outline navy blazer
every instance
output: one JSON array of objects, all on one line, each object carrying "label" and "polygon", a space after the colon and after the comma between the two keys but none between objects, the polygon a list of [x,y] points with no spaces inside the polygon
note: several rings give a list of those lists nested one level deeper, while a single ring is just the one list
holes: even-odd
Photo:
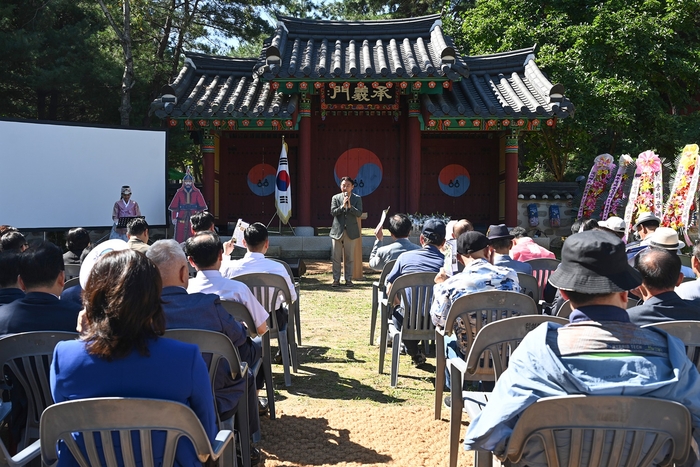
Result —
[{"label": "navy blazer", "polygon": [[650,298],[640,305],[627,309],[631,322],[639,326],[655,323],[676,320],[700,320],[700,306],[695,302],[681,299],[675,292],[669,291]]},{"label": "navy blazer", "polygon": [[25,297],[25,292],[18,288],[4,288],[0,290],[0,305],[5,305],[13,302],[14,301]]},{"label": "navy blazer", "polygon": [[73,302],[69,301],[62,301],[52,294],[40,292],[29,292],[22,298],[0,307],[0,335],[33,331],[57,331],[76,332],[77,318],[81,307]]},{"label": "navy blazer", "polygon": [[[247,332],[241,323],[237,322],[223,307],[218,296],[214,294],[196,293],[188,294],[185,288],[175,286],[163,287],[162,297],[167,329],[199,329],[220,332],[228,336],[236,347],[242,360],[248,362],[249,366],[255,363],[253,359],[260,358],[260,354],[255,352],[254,345],[247,336]],[[240,378],[233,381],[228,365],[222,364],[217,369],[214,385],[217,407],[220,414],[226,414],[237,407],[239,398],[243,396],[245,389],[244,380]],[[254,408],[257,404],[257,396],[255,380],[249,372],[249,406]],[[259,420],[251,411],[251,433],[257,431]],[[205,355],[205,361],[209,364],[211,356]]]}]

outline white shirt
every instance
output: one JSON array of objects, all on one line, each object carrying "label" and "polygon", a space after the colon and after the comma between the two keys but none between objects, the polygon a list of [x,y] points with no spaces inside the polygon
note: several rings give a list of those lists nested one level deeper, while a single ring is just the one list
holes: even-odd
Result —
[{"label": "white shirt", "polygon": [[[285,266],[279,262],[266,258],[262,253],[252,252],[247,252],[243,258],[239,260],[224,260],[220,268],[221,275],[226,278],[230,279],[244,274],[261,273],[267,273],[277,275],[284,278],[289,289],[291,298],[293,302],[297,300],[297,296],[293,280],[289,275]],[[275,308],[278,309],[284,302],[283,297],[279,296]]]},{"label": "white shirt", "polygon": [[213,270],[207,270],[205,271],[198,271],[195,277],[190,279],[187,290],[188,294],[197,292],[220,295],[221,300],[234,301],[245,305],[252,317],[257,328],[267,321],[269,314],[259,302],[247,286],[240,282],[224,278],[219,271]]}]

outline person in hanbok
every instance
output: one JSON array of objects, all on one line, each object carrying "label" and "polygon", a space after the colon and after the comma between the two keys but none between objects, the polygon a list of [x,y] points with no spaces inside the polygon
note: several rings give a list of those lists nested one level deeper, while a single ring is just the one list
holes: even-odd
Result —
[{"label": "person in hanbok", "polygon": [[205,211],[208,206],[201,192],[194,184],[194,178],[191,174],[189,166],[182,181],[182,185],[175,194],[168,208],[171,212],[171,221],[174,226],[174,239],[180,243],[188,239],[193,233],[191,229],[190,217],[198,212]]},{"label": "person in hanbok", "polygon": [[117,225],[120,218],[127,217],[135,217],[142,216],[138,203],[131,199],[132,192],[130,186],[122,186],[121,191],[121,198],[113,205],[112,218],[114,223],[110,235],[109,239],[121,239],[125,241],[129,241],[126,235],[126,228],[117,228]]}]

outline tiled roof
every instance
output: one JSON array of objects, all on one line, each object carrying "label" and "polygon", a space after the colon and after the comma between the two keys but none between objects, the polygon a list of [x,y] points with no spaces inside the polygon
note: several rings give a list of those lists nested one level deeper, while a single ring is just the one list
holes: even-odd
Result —
[{"label": "tiled roof", "polygon": [[[454,49],[451,39],[443,34],[438,15],[396,20],[349,22],[305,20],[280,17],[275,34],[266,43],[260,58],[233,58],[186,52],[185,64],[174,82],[163,88],[161,96],[152,102],[151,111],[160,118],[187,119],[244,119],[253,118],[279,124],[282,119],[286,128],[290,127],[299,108],[299,93],[279,86],[280,82],[294,86],[290,81],[307,82],[340,79],[375,79],[409,81],[429,80],[436,90],[420,94],[422,111],[432,119],[507,119],[520,116],[524,119],[563,118],[574,114],[574,106],[564,95],[564,86],[551,83],[534,62],[534,47],[515,51],[479,56],[463,57]],[[275,54],[281,58],[274,61]]]},{"label": "tiled roof", "polygon": [[465,59],[469,69],[469,77],[453,83],[451,89],[446,90],[443,94],[425,94],[421,96],[423,107],[434,117],[533,117],[555,116],[562,118],[573,115],[574,105],[563,96],[564,88],[561,84],[554,85],[545,77],[534,61],[534,47],[520,50],[490,55],[469,57]]},{"label": "tiled roof", "polygon": [[274,35],[265,42],[261,56],[256,66],[256,73],[267,80],[280,79],[328,78],[349,79],[416,79],[432,77],[439,79],[458,79],[469,74],[464,60],[456,51],[451,39],[443,34],[439,14],[421,17],[395,20],[367,21],[323,21],[278,17],[278,22]]},{"label": "tiled roof", "polygon": [[257,60],[204,55],[188,52],[186,57],[184,66],[173,83],[163,89],[162,96],[151,104],[152,111],[160,118],[170,117],[207,118],[267,117],[288,118],[296,111],[299,97],[271,91],[271,87],[252,72]]}]

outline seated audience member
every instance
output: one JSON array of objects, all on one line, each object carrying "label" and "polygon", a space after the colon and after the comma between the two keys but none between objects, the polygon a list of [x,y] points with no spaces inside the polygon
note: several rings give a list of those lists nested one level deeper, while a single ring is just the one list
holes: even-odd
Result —
[{"label": "seated audience member", "polygon": [[26,295],[22,298],[0,307],[0,335],[22,332],[47,330],[52,331],[75,331],[78,313],[82,307],[73,302],[58,300],[64,286],[64,267],[62,250],[57,246],[48,242],[43,242],[31,248],[20,254],[18,285],[25,291]]},{"label": "seated audience member", "polygon": [[591,219],[582,220],[580,226],[579,231],[578,229],[577,233],[580,232],[587,231],[595,229],[599,227],[598,221],[595,219],[591,218]]},{"label": "seated audience member", "polygon": [[190,225],[192,234],[202,231],[215,231],[215,218],[210,212],[206,211],[202,211],[195,214],[190,217]]},{"label": "seated audience member", "polygon": [[26,250],[29,246],[24,235],[17,231],[10,231],[0,236],[0,250],[5,251],[11,251],[15,252],[20,253]]},{"label": "seated audience member", "polygon": [[466,219],[462,219],[457,221],[454,225],[452,229],[452,238],[458,239],[461,234],[470,231],[474,231],[474,228],[471,222]]},{"label": "seated audience member", "polygon": [[636,255],[644,246],[640,243],[653,234],[660,225],[660,219],[651,212],[642,212],[637,218],[634,225],[632,227],[632,232],[633,230],[640,239],[637,241],[628,242],[626,249],[628,255],[628,259]]},{"label": "seated audience member", "polygon": [[15,227],[8,225],[0,225],[0,237],[1,237],[5,234],[11,232],[18,232],[19,230]]},{"label": "seated audience member", "polygon": [[148,250],[149,246],[148,244],[149,236],[149,227],[145,219],[137,217],[128,222],[127,229],[127,235],[128,239],[127,246],[131,249],[145,254]]},{"label": "seated audience member", "polygon": [[20,258],[18,254],[12,251],[6,252],[2,251],[0,254],[0,306],[8,304],[25,296],[24,292],[20,287],[18,279],[19,273],[19,264]]},{"label": "seated audience member", "polygon": [[493,258],[493,265],[507,267],[517,272],[521,272],[527,274],[532,274],[532,268],[529,264],[519,261],[514,260],[509,256],[510,249],[514,243],[514,236],[510,234],[505,224],[491,225],[486,234],[494,253]]},{"label": "seated audience member", "polygon": [[[449,310],[454,301],[465,295],[489,290],[520,291],[517,273],[511,268],[493,265],[489,259],[490,254],[489,239],[481,233],[474,230],[461,234],[457,241],[458,260],[464,265],[463,271],[448,278],[442,273],[436,277],[436,282],[433,293],[433,301],[430,311],[432,322],[437,327],[444,327]],[[473,333],[470,323],[466,323],[459,317],[455,323],[452,336],[445,336],[445,352],[449,359],[458,356],[464,358],[468,353],[466,333]],[[446,382],[449,387],[449,374]]]},{"label": "seated audience member", "polygon": [[[268,231],[264,224],[258,222],[249,225],[245,230],[243,242],[247,252],[243,258],[238,260],[223,260],[220,270],[222,276],[228,279],[233,279],[244,274],[259,273],[267,273],[277,275],[283,278],[286,282],[292,302],[298,299],[293,279],[288,273],[286,268],[283,264],[264,257],[269,247],[269,236]],[[284,304],[283,296],[279,295],[275,304],[276,316],[280,328],[284,328],[288,321],[288,304]],[[233,244],[227,243],[223,257],[229,257],[233,248]]]},{"label": "seated audience member", "polygon": [[[220,332],[228,336],[238,349],[241,360],[247,362],[251,367],[261,359],[262,351],[260,343],[255,344],[249,337],[245,326],[235,320],[222,306],[219,297],[213,294],[196,293],[188,294],[186,288],[189,281],[189,273],[187,259],[180,245],[176,240],[157,240],[145,254],[157,267],[161,275],[163,288],[161,295],[166,322],[166,329],[201,329]],[[232,380],[229,366],[222,364],[218,367],[214,388],[220,419],[227,420],[234,416],[240,398],[246,393],[242,378]],[[264,382],[264,376],[259,374],[257,382],[249,369],[248,382],[248,407],[255,408],[258,404],[256,387],[261,387]],[[258,412],[252,409],[249,414],[250,434],[255,433],[260,429]]]},{"label": "seated audience member", "polygon": [[[521,412],[540,398],[567,395],[619,395],[653,397],[680,402],[690,410],[696,432],[700,427],[700,388],[698,371],[686,355],[684,345],[680,340],[661,331],[640,328],[630,322],[626,311],[627,291],[640,285],[642,276],[627,263],[624,243],[613,234],[600,231],[586,231],[570,237],[563,245],[561,265],[548,280],[571,302],[574,309],[570,316],[570,324],[544,323],[526,335],[510,358],[509,366],[499,379],[484,410],[470,423],[465,438],[465,450],[483,449],[503,455],[509,438]],[[548,466],[547,459],[539,438],[535,436],[528,441],[521,464],[536,467]]]},{"label": "seated audience member", "polygon": [[[655,231],[646,237],[641,243],[639,248],[631,256],[628,250],[628,258],[632,258],[648,247],[653,247],[665,249],[673,252],[676,254],[680,254],[680,250],[685,247],[684,242],[680,241],[678,234],[674,229],[667,227],[658,227]],[[696,276],[694,272],[691,268],[681,264],[680,272],[687,278],[695,278]]]},{"label": "seated audience member", "polygon": [[525,229],[521,227],[516,227],[511,230],[515,243],[510,250],[510,256],[517,261],[527,261],[532,259],[547,258],[555,259],[556,258],[554,253],[539,245],[531,238],[527,236],[527,233]]},{"label": "seated audience member", "polygon": [[[386,277],[387,291],[388,296],[392,285],[398,278],[406,274],[417,272],[430,272],[439,273],[446,259],[440,250],[445,243],[446,227],[443,221],[436,219],[429,219],[424,224],[420,238],[421,248],[403,253],[397,259],[392,269]],[[422,366],[426,360],[424,353],[419,350],[419,342],[414,340],[403,340],[406,352],[412,359],[415,366]],[[403,324],[404,314],[404,306],[396,302],[392,315],[392,319],[395,327],[400,330]]]},{"label": "seated audience member", "polygon": [[267,320],[269,315],[263,306],[258,301],[248,287],[240,282],[224,278],[219,271],[222,263],[223,247],[218,235],[214,232],[208,231],[202,231],[187,239],[185,249],[189,262],[197,271],[196,277],[189,280],[188,293],[194,293],[199,292],[218,295],[223,300],[228,300],[241,303],[247,307],[256,326],[257,333],[262,336],[267,330]]},{"label": "seated audience member", "polygon": [[[79,340],[59,342],[55,348],[50,377],[52,395],[55,402],[96,397],[136,397],[171,400],[188,405],[197,415],[210,441],[214,443],[217,432],[211,385],[207,369],[197,346],[162,337],[166,321],[161,302],[161,279],[157,267],[143,255],[128,249],[108,253],[93,267],[85,288],[85,313]],[[202,467],[190,442],[179,442],[174,464],[189,467]],[[154,465],[163,464],[162,452],[165,440],[162,436],[153,435]],[[78,465],[62,441],[59,445],[59,465]],[[113,433],[115,443],[119,442],[119,434]]]},{"label": "seated audience member", "polygon": [[675,288],[675,291],[679,297],[685,300],[691,300],[700,303],[700,242],[693,247],[693,254],[691,260],[691,266],[696,276],[695,280],[682,283]]},{"label": "seated audience member", "polygon": [[678,255],[674,252],[654,247],[650,247],[644,250],[635,257],[635,267],[641,274],[643,281],[635,293],[643,299],[643,303],[627,310],[631,322],[639,326],[659,322],[675,320],[700,320],[700,305],[691,301],[681,299],[674,290],[681,282],[683,277],[680,271],[681,261]]},{"label": "seated audience member", "polygon": [[89,253],[90,240],[89,233],[85,228],[75,228],[70,230],[69,230],[66,236],[66,248],[69,250],[63,255],[64,263],[67,264],[81,264],[86,255]]},{"label": "seated audience member", "polygon": [[389,220],[389,230],[393,243],[383,246],[383,230],[381,225],[375,231],[376,240],[370,253],[369,262],[369,266],[373,269],[381,272],[387,262],[394,260],[402,253],[420,248],[420,246],[413,243],[408,239],[412,229],[412,223],[406,214],[395,214]]},{"label": "seated audience member", "polygon": [[105,254],[112,251],[118,251],[128,249],[127,243],[120,239],[117,238],[105,241],[100,243],[90,250],[83,260],[81,264],[79,279],[79,284],[68,288],[63,291],[60,296],[61,301],[71,301],[82,308],[82,297],[83,291],[92,268],[97,261]]},{"label": "seated audience member", "polygon": [[610,232],[616,235],[621,239],[624,237],[626,228],[625,221],[621,218],[616,216],[612,216],[607,219],[603,221],[598,221],[598,227]]}]

